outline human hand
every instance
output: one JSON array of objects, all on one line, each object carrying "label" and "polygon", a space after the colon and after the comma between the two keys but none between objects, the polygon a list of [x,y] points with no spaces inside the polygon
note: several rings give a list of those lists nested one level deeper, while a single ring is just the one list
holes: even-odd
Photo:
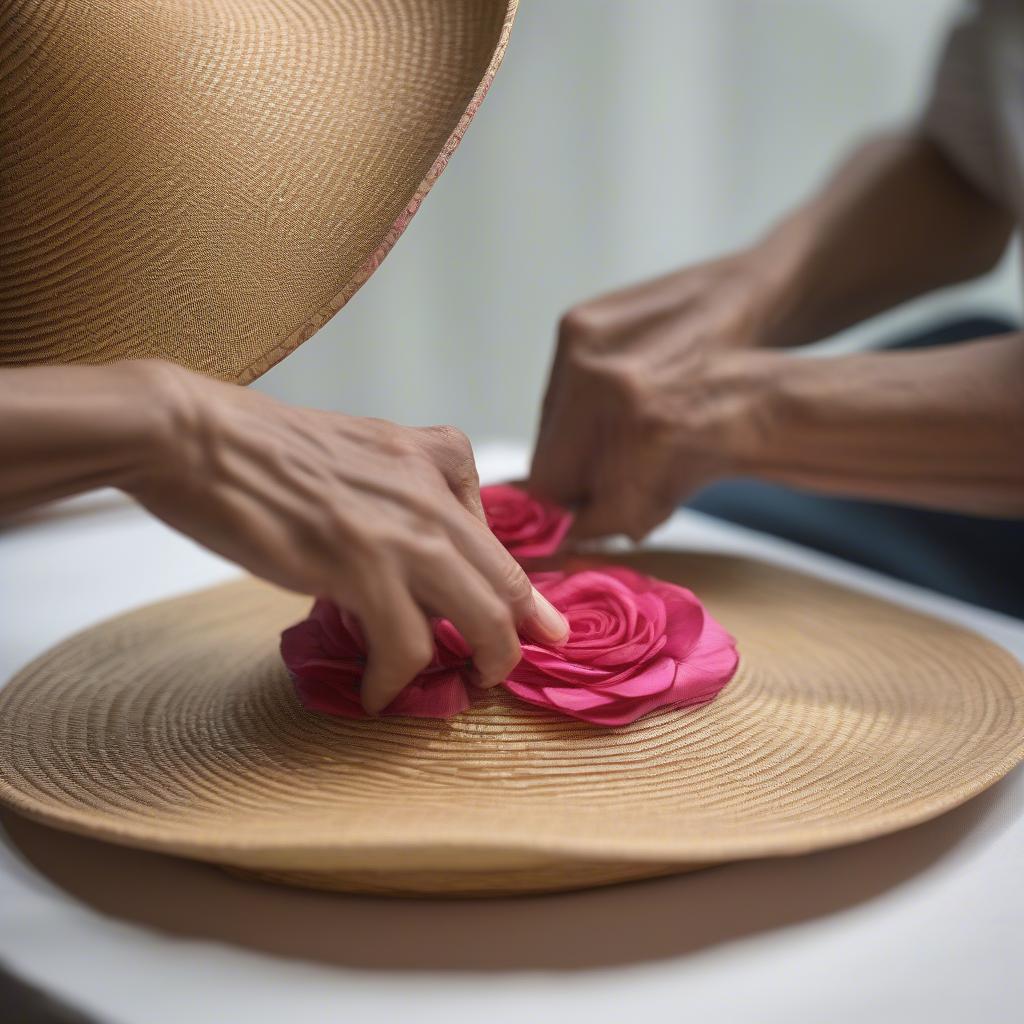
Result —
[{"label": "human hand", "polygon": [[452,427],[406,428],[389,422],[293,407],[254,391],[223,384],[164,363],[152,363],[146,368],[148,399],[164,404],[169,413],[144,471],[124,488],[161,520],[262,577],[288,589],[329,598],[358,617],[368,643],[368,662],[362,689],[363,706],[372,714],[382,710],[433,657],[430,615],[450,619],[471,648],[477,682],[485,688],[501,682],[522,657],[517,626],[538,640],[557,643],[569,632],[563,618],[539,593],[485,525],[472,450],[466,437]]},{"label": "human hand", "polygon": [[582,538],[624,533],[638,540],[665,519],[685,496],[730,471],[736,451],[732,442],[751,426],[741,421],[741,393],[731,386],[737,379],[731,353],[757,345],[766,326],[765,280],[754,258],[739,256],[700,265],[589,301],[569,311],[562,319],[529,481],[532,491],[578,511],[572,536]]}]

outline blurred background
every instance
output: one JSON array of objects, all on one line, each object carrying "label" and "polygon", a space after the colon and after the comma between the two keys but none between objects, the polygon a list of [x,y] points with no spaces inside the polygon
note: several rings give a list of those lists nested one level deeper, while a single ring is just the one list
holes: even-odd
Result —
[{"label": "blurred background", "polygon": [[[454,423],[477,441],[529,439],[534,432],[558,317],[566,307],[604,290],[736,248],[754,239],[814,187],[848,147],[872,129],[912,119],[921,108],[943,37],[960,4],[948,0],[523,0],[503,67],[463,143],[393,253],[342,313],[257,385],[288,401],[413,424]],[[1015,248],[988,279],[915,302],[828,342],[837,347],[861,347],[951,312],[990,311],[1019,316],[1019,273]]]}]

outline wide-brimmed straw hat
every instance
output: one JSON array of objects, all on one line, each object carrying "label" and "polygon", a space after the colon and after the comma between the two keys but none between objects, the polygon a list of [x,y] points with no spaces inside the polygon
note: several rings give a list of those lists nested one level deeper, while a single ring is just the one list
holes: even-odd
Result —
[{"label": "wide-brimmed straw hat", "polygon": [[959,804],[1000,778],[1024,756],[1024,671],[1010,654],[966,630],[809,577],[753,561],[722,556],[651,552],[628,559],[642,571],[692,587],[740,643],[740,671],[716,700],[701,707],[652,713],[624,728],[602,728],[534,708],[501,691],[478,695],[470,710],[447,721],[398,718],[356,721],[315,715],[301,707],[278,651],[278,633],[307,612],[308,600],[249,579],[144,608],[75,636],[25,669],[0,695],[0,799],[41,822],[107,840],[205,860],[273,880],[328,889],[407,894],[479,895],[564,889],[668,873],[735,859],[794,854],[876,836],[924,821]]},{"label": "wide-brimmed straw hat", "polygon": [[505,49],[517,0],[77,0],[73,4],[15,0],[0,21],[0,364],[96,362],[157,355],[225,380],[248,383],[304,341],[345,304],[386,255],[441,172],[482,100]]}]

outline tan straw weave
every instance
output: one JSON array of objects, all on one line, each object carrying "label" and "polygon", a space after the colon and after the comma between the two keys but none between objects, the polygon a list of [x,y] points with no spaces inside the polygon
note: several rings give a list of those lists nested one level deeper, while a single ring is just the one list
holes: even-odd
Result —
[{"label": "tan straw weave", "polygon": [[799,853],[896,831],[950,809],[999,779],[1024,756],[1024,671],[1012,656],[970,632],[856,593],[765,564],[720,556],[649,552],[627,560],[642,570],[692,587],[740,641],[741,672],[716,701],[697,710],[654,713],[623,729],[607,730],[526,707],[503,693],[480,696],[470,711],[449,721],[400,719],[357,722],[314,715],[300,707],[275,648],[279,631],[306,613],[308,601],[249,579],[142,609],[70,639],[22,672],[0,695],[0,800],[43,822],[120,843],[190,856],[297,885],[387,893],[489,894],[571,888],[669,872],[732,859]]},{"label": "tan straw weave", "polygon": [[349,299],[382,260],[443,168],[479,105],[504,52],[516,0],[12,0],[0,19],[0,364],[94,362],[159,355],[225,380],[249,382],[309,337]]}]

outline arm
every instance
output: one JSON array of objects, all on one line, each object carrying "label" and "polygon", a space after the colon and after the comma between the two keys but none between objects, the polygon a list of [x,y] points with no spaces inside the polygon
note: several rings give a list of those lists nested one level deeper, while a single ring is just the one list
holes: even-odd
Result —
[{"label": "arm", "polygon": [[1013,229],[1013,218],[978,192],[946,159],[933,143],[915,134],[878,137],[854,151],[820,193],[786,219],[747,254],[764,286],[767,321],[755,342],[774,345],[795,345],[814,341],[927,292],[979,276],[998,263]]},{"label": "arm", "polygon": [[149,361],[96,367],[44,367],[0,370],[0,513],[101,486],[120,487],[166,523],[271,582],[304,593],[327,596],[359,616],[370,650],[362,697],[368,710],[381,711],[434,654],[429,617],[451,618],[471,648],[480,686],[497,685],[522,657],[516,625],[545,641],[559,641],[568,631],[563,619],[531,586],[524,573],[487,529],[481,508],[473,456],[465,437],[450,428],[410,429],[382,421],[290,407],[256,392],[213,381],[166,363]]},{"label": "arm", "polygon": [[[727,471],[826,492],[991,516],[1024,517],[1024,334],[1012,335],[912,352],[866,353],[832,359],[800,359],[769,352],[736,353],[719,366],[720,391],[708,418],[719,420],[720,462]],[[745,409],[735,421],[729,406]],[[705,432],[710,444],[714,431]]]},{"label": "arm", "polygon": [[130,492],[146,475],[146,471],[161,458],[160,450],[176,431],[174,404],[162,395],[174,378],[169,372],[163,380],[160,365],[124,363],[105,367],[40,367],[0,370],[0,517],[49,501],[109,485]]},{"label": "arm", "polygon": [[[1010,234],[1010,219],[965,181],[929,142],[914,135],[875,141],[857,151],[819,193],[748,250],[584,303],[563,317],[531,472],[531,487],[579,510],[577,533],[583,537],[622,532],[641,538],[696,489],[722,476],[749,473],[834,492],[990,512],[1017,507],[1008,444],[1019,435],[1020,378],[1012,373],[1020,343],[1013,339],[975,348],[809,361],[764,349],[806,343],[913,296],[981,273],[996,262]],[[962,373],[972,388],[957,389]]]}]

